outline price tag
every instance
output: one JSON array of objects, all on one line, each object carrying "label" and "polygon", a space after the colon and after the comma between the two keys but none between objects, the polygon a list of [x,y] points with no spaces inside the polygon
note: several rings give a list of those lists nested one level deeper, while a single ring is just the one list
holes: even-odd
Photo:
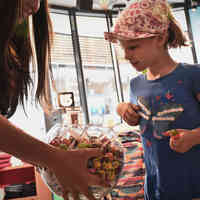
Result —
[{"label": "price tag", "polygon": [[74,107],[75,105],[74,99],[74,95],[73,92],[62,92],[64,93],[59,93],[58,98],[58,102],[60,107]]}]

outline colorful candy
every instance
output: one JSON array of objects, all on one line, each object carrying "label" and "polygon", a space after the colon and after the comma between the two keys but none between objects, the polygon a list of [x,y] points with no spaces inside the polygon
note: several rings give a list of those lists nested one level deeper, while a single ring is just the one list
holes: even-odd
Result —
[{"label": "colorful candy", "polygon": [[[70,127],[70,128],[57,125],[51,129],[48,134],[49,136],[48,143],[56,147],[67,151],[70,150],[78,150],[86,148],[99,148],[102,153],[100,156],[92,157],[87,161],[87,166],[89,173],[99,177],[102,179],[102,183],[106,183],[107,186],[97,185],[93,185],[89,186],[90,192],[94,195],[95,199],[102,199],[107,193],[111,191],[116,184],[122,170],[124,159],[124,155],[123,148],[121,144],[115,136],[111,129],[107,129],[103,127],[90,126],[84,127]],[[53,173],[48,168],[39,169],[42,177],[49,188],[59,196],[63,196],[61,186]]]},{"label": "colorful candy", "polygon": [[122,152],[117,148],[112,146],[111,143],[108,138],[98,139],[99,138],[93,136],[88,139],[82,138],[84,139],[76,140],[72,137],[68,138],[70,139],[59,137],[57,136],[49,143],[54,146],[68,151],[69,147],[72,143],[73,141],[74,145],[71,147],[78,149],[87,148],[101,148],[102,150],[102,156],[89,159],[88,161],[88,165],[89,171],[90,173],[99,175],[104,181],[111,182],[115,180],[117,178],[122,167],[123,159],[123,152]]}]

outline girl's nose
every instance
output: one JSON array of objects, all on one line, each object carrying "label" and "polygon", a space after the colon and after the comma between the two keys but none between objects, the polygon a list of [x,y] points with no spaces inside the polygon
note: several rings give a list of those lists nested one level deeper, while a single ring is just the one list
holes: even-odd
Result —
[{"label": "girl's nose", "polygon": [[127,60],[129,60],[131,56],[130,51],[126,50],[124,50],[124,58]]}]

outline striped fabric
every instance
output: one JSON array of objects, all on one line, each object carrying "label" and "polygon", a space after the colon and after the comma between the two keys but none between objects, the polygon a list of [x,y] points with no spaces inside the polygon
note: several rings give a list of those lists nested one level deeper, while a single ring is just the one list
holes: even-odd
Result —
[{"label": "striped fabric", "polygon": [[109,196],[111,196],[112,200],[143,200],[144,198],[144,188],[143,190],[144,182],[144,178],[145,172],[143,160],[143,150],[139,134],[134,131],[129,132],[123,133],[119,135],[121,141],[125,149],[125,155],[126,153],[125,162],[122,173],[115,188],[114,188]]}]

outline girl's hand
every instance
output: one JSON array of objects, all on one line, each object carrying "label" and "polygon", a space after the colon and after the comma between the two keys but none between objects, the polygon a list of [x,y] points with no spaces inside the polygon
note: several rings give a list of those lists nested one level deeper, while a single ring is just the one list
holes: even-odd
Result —
[{"label": "girl's hand", "polygon": [[171,148],[172,149],[177,152],[182,153],[184,153],[188,151],[194,146],[196,145],[196,135],[194,131],[193,130],[181,129],[176,129],[176,132],[174,132],[174,130],[170,132],[171,131],[167,131],[165,135],[169,134],[168,135],[170,136],[170,140],[169,144]]},{"label": "girl's hand", "polygon": [[135,104],[122,102],[123,103],[118,104],[117,108],[117,112],[128,125],[135,126],[139,124],[140,116],[140,115],[136,112],[140,110],[140,107],[136,105]]}]

